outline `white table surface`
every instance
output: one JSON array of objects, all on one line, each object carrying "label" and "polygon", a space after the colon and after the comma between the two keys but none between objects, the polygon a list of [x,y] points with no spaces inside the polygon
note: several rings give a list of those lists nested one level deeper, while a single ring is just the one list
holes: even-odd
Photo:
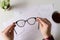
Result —
[{"label": "white table surface", "polygon": [[[53,22],[51,16],[53,12],[54,11],[53,4],[44,4],[44,5],[29,5],[23,1],[21,2],[20,0],[14,0],[13,1],[11,0],[11,6],[12,6],[12,9],[10,10],[9,11],[7,10],[7,11],[4,11],[2,9],[0,10],[0,24],[1,26],[0,26],[0,31],[3,31],[7,26],[10,25],[12,22],[15,22],[16,20],[19,20],[19,19],[26,19],[30,17],[43,17],[43,18],[45,17],[45,18],[48,18],[52,22],[52,33],[54,37],[59,37],[57,36],[60,32],[58,32],[59,27],[56,27],[56,26],[60,26],[60,25],[57,24]],[[42,36],[39,30],[38,30],[38,24],[37,23],[35,25],[30,25],[27,22],[23,28],[20,28],[17,25],[16,28],[15,28],[17,32],[21,33],[18,35],[15,34],[15,37],[14,40],[41,40],[42,39]],[[22,3],[23,3],[23,4]],[[22,4],[22,5],[21,5]],[[58,32],[58,33],[57,32]]]}]

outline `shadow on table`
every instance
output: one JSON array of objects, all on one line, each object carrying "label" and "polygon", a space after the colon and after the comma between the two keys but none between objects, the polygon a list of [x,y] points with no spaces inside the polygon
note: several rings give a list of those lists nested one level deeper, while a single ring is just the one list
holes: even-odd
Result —
[{"label": "shadow on table", "polygon": [[22,2],[24,3],[18,3],[13,5],[12,4],[10,9],[18,9],[25,8],[27,6],[27,2]]}]

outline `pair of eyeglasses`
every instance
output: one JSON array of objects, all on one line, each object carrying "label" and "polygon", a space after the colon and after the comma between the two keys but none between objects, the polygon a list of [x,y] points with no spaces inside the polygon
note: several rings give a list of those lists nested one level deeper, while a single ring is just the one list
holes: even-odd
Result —
[{"label": "pair of eyeglasses", "polygon": [[[26,20],[22,19],[21,20],[17,20],[16,23],[18,27],[24,27],[26,23],[26,22],[30,25],[34,25],[36,22],[36,17],[31,17]],[[16,32],[15,30],[16,34],[18,33]]]}]

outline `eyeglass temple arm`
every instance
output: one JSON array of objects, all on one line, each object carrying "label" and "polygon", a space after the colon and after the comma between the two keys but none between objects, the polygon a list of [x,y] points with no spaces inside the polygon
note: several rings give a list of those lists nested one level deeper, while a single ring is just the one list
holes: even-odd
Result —
[{"label": "eyeglass temple arm", "polygon": [[14,28],[15,33],[17,34],[16,30]]},{"label": "eyeglass temple arm", "polygon": [[[39,26],[40,24],[38,22],[38,29],[39,31]],[[36,21],[36,16],[35,19]]]},{"label": "eyeglass temple arm", "polygon": [[[14,28],[15,33],[17,34],[16,30]],[[15,26],[17,22],[16,20],[15,24]]]},{"label": "eyeglass temple arm", "polygon": [[38,22],[38,29],[39,31],[39,26],[40,26]]}]

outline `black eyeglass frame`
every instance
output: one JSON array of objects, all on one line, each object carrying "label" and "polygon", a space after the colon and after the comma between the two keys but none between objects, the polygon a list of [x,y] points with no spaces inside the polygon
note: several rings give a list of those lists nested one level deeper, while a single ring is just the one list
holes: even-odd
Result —
[{"label": "black eyeglass frame", "polygon": [[[15,22],[18,26],[19,27],[24,27],[25,23],[28,22],[28,24],[33,25],[35,24],[36,20],[36,17],[31,17],[26,20],[22,20],[24,19],[21,20],[18,20]],[[27,21],[32,18],[34,18],[35,20],[35,22],[32,24],[31,24]],[[25,22],[23,26],[20,26],[18,24],[19,21],[24,21]],[[38,30],[39,28],[39,22],[38,24]],[[17,35],[16,29],[15,32]]]},{"label": "black eyeglass frame", "polygon": [[[36,21],[36,18],[37,17],[31,17],[26,20],[22,19],[21,20],[17,20],[16,23],[18,26],[19,27],[24,27],[26,22],[31,25],[34,25]],[[32,24],[29,23],[28,20],[31,19],[34,18],[35,20],[35,22]],[[18,23],[20,21],[24,21],[24,25],[23,26],[19,26]]]}]

